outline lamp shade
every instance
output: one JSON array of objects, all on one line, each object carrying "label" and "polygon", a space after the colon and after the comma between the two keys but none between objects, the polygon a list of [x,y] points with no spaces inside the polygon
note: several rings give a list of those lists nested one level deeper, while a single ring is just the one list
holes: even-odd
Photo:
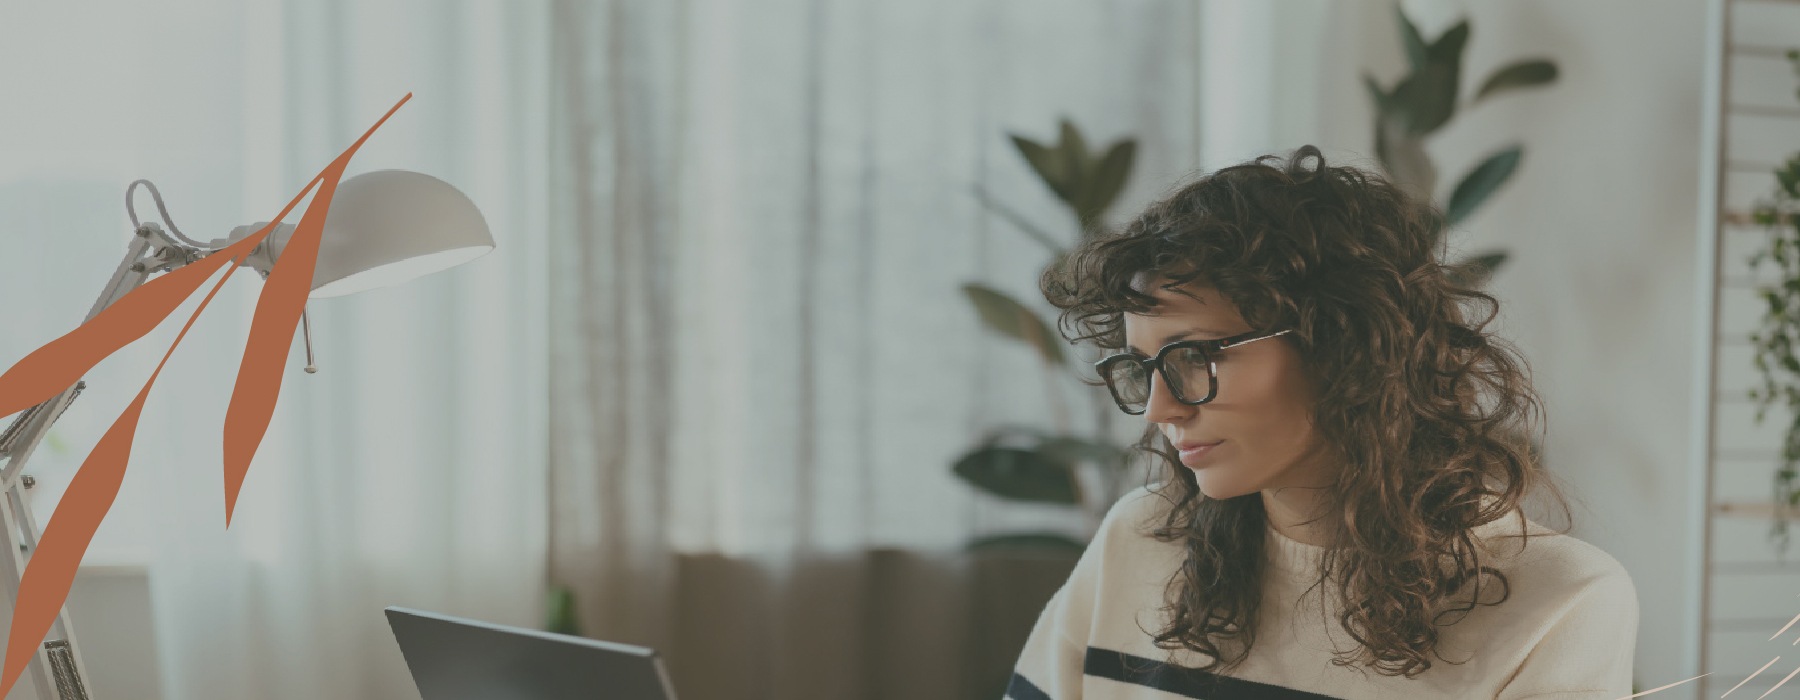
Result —
[{"label": "lamp shade", "polygon": [[[403,282],[476,259],[494,249],[494,241],[483,217],[471,200],[453,186],[435,177],[405,170],[383,170],[364,173],[339,182],[320,239],[310,298],[335,297]],[[294,225],[281,225],[249,263],[266,274],[295,231]],[[239,227],[246,231],[261,227]]]}]

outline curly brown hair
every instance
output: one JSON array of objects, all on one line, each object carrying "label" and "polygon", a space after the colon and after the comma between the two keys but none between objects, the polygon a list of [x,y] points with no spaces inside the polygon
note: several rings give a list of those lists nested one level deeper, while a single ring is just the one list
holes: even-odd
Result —
[{"label": "curly brown hair", "polygon": [[[1317,147],[1304,146],[1285,161],[1271,155],[1213,172],[1156,201],[1121,230],[1092,237],[1043,274],[1041,291],[1061,312],[1057,329],[1071,342],[1093,341],[1105,349],[1125,348],[1124,315],[1149,312],[1157,300],[1133,286],[1134,280],[1161,279],[1166,290],[1195,282],[1219,291],[1254,329],[1292,331],[1276,341],[1293,343],[1318,394],[1311,419],[1339,468],[1333,486],[1321,494],[1329,540],[1315,585],[1337,590],[1338,622],[1358,644],[1356,652],[1334,656],[1333,665],[1371,667],[1385,675],[1415,676],[1430,668],[1435,654],[1440,628],[1480,605],[1498,605],[1510,595],[1505,575],[1484,563],[1472,530],[1516,513],[1523,498],[1541,487],[1568,516],[1568,503],[1537,463],[1531,437],[1541,433],[1542,406],[1520,352],[1487,329],[1499,311],[1495,297],[1455,281],[1443,256],[1443,213],[1411,197],[1383,177],[1354,167],[1328,166]],[[1266,517],[1258,493],[1223,500],[1206,498],[1154,423],[1134,447],[1161,459],[1171,512],[1153,536],[1185,544],[1186,562],[1170,579],[1169,626],[1153,634],[1158,648],[1197,651],[1210,659],[1205,670],[1226,672],[1242,663],[1252,647],[1262,586],[1262,566]],[[1468,301],[1487,305],[1486,313],[1473,323]],[[1483,599],[1487,580],[1499,585],[1498,600]]]}]

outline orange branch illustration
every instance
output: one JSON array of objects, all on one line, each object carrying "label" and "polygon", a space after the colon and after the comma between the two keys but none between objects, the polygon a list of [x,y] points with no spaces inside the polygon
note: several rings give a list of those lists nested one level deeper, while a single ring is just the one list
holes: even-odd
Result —
[{"label": "orange branch illustration", "polygon": [[[0,418],[33,407],[68,389],[96,364],[160,324],[214,272],[249,255],[316,186],[317,191],[260,293],[224,427],[224,473],[227,528],[251,461],[269,425],[278,395],[287,353],[311,287],[320,238],[334,193],[351,157],[381,125],[412,97],[409,92],[287,204],[272,222],[250,236],[134,289],[69,333],[37,349],[0,376]],[[137,396],[101,438],[72,479],[20,580],[7,641],[0,697],[9,694],[45,638],[65,602],[79,564],[99,526],[110,509],[122,482],[143,404],[167,360],[235,268],[233,263],[199,304]]]},{"label": "orange branch illustration", "polygon": [[410,97],[410,92],[331,164],[315,181],[320,188],[269,276],[254,313],[246,347],[224,424],[224,470],[227,528],[230,523],[236,501],[251,460],[265,434],[274,411],[289,350],[311,286],[322,231],[336,188],[350,159],[372,133]]}]

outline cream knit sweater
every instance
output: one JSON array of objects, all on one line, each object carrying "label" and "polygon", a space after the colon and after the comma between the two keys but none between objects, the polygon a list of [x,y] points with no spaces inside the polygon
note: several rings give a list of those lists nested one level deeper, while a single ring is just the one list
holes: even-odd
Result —
[{"label": "cream knit sweater", "polygon": [[[1418,698],[1617,700],[1631,695],[1632,667],[1639,616],[1635,585],[1615,559],[1593,546],[1529,522],[1531,538],[1520,540],[1518,517],[1505,518],[1477,529],[1477,540],[1486,544],[1482,564],[1500,569],[1508,579],[1510,597],[1498,606],[1478,606],[1441,631],[1437,656],[1464,663],[1452,665],[1432,656],[1432,668],[1412,679],[1330,664],[1333,649],[1350,651],[1355,643],[1325,608],[1324,586],[1302,595],[1312,584],[1323,548],[1300,543],[1267,528],[1266,595],[1256,641],[1246,662],[1223,677],[1196,670],[1205,657],[1182,649],[1168,665],[1169,652],[1156,648],[1150,634],[1165,625],[1165,586],[1186,556],[1180,543],[1161,543],[1146,534],[1166,516],[1169,501],[1150,486],[1134,490],[1113,507],[1067,581],[1045,607],[1021,655],[1006,697],[1012,700],[1168,700],[1185,697],[1212,700],[1402,700]],[[1493,601],[1498,589],[1484,581],[1482,598]]]}]

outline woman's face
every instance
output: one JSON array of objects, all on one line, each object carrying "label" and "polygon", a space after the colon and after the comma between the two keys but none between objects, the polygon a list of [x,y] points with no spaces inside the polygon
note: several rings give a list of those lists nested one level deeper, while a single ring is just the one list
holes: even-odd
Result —
[{"label": "woman's face", "polygon": [[[1174,400],[1160,372],[1154,374],[1145,415],[1176,448],[1193,443],[1218,443],[1209,449],[1181,452],[1182,463],[1193,471],[1201,491],[1209,498],[1225,499],[1288,486],[1325,486],[1331,482],[1311,420],[1316,395],[1302,368],[1300,354],[1282,335],[1225,350],[1215,356],[1218,390],[1212,401],[1195,407]],[[1178,340],[1223,338],[1252,331],[1279,330],[1250,328],[1227,299],[1211,288],[1193,285],[1182,288],[1194,297],[1155,286],[1150,291],[1160,304],[1148,315],[1124,314],[1124,331],[1131,352],[1153,358],[1164,345]]]}]

